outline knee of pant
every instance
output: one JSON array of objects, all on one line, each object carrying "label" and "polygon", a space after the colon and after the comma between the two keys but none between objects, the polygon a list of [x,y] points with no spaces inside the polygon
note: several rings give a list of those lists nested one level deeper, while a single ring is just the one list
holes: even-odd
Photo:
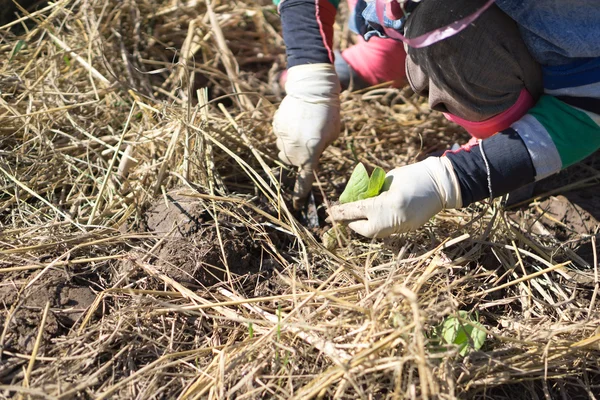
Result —
[{"label": "knee of pant", "polygon": [[345,50],[342,55],[345,60],[354,71],[367,82],[372,85],[392,81],[395,87],[403,86],[406,82],[405,65],[406,54],[403,45],[390,39],[372,38],[367,42],[363,40],[351,47]]}]

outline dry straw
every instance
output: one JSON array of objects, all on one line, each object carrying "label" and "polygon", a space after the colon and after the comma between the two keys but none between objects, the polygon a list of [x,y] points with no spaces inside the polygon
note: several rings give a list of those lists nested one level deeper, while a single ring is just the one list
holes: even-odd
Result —
[{"label": "dry straw", "polygon": [[[61,0],[0,28],[0,189],[0,265],[3,324],[0,346],[0,394],[25,398],[175,398],[179,399],[330,398],[564,398],[592,396],[599,391],[598,273],[595,235],[579,235],[565,244],[541,224],[538,204],[511,214],[495,203],[442,213],[418,232],[384,241],[367,241],[354,236],[333,254],[320,245],[319,232],[304,228],[289,208],[287,169],[278,163],[269,124],[282,92],[272,84],[286,61],[276,8],[269,3],[165,0]],[[331,201],[337,198],[355,161],[386,169],[412,162],[421,154],[464,138],[458,129],[430,111],[410,91],[381,88],[343,95],[344,133],[324,154],[319,191]],[[151,204],[170,204],[174,195],[191,203],[201,216],[201,234],[189,238],[197,248],[215,249],[222,282],[212,287],[176,278],[177,260],[163,258],[161,248],[180,237],[178,224],[161,231],[145,231],[146,211]],[[454,346],[435,346],[431,334],[444,318],[461,310],[476,312],[488,336],[482,350],[461,358]],[[31,301],[56,274],[62,277],[48,308]],[[68,302],[70,290],[92,288],[96,300],[79,309]],[[569,189],[598,183],[598,172],[586,172]],[[242,258],[263,271],[243,275],[236,268]],[[593,249],[593,264],[574,253],[579,246]],[[65,323],[64,315],[78,311],[75,322]],[[27,326],[36,346],[26,346]]]}]

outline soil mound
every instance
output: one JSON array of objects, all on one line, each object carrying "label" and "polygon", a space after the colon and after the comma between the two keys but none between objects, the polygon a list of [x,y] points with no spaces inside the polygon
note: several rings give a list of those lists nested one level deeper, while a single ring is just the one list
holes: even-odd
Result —
[{"label": "soil mound", "polygon": [[207,209],[207,203],[199,199],[174,193],[166,196],[167,202],[162,198],[154,203],[146,213],[147,230],[159,234],[167,235],[157,252],[161,271],[180,283],[204,286],[209,286],[239,276],[264,270],[265,263],[261,256],[261,247],[252,239],[251,234],[245,226],[232,220],[223,213],[218,213],[218,225]]},{"label": "soil mound", "polygon": [[593,234],[599,224],[595,217],[587,210],[591,208],[596,210],[600,209],[600,199],[590,198],[586,198],[580,195],[575,194],[568,198],[561,195],[547,199],[540,203],[540,208],[545,211],[543,219],[548,226],[560,232],[563,231],[562,238],[567,240],[571,235],[568,234]]},{"label": "soil mound", "polygon": [[[0,286],[0,302],[4,307],[4,320],[10,324],[3,345],[5,349],[27,354],[31,353],[40,327],[42,312],[47,302],[50,302],[50,311],[45,322],[42,340],[42,345],[48,344],[49,340],[70,329],[83,313],[95,300],[95,294],[88,286],[81,286],[72,280],[62,271],[49,270],[44,272],[42,276],[30,287],[26,289],[19,295],[18,290],[9,282]],[[9,310],[14,307],[15,311],[11,316]]]}]

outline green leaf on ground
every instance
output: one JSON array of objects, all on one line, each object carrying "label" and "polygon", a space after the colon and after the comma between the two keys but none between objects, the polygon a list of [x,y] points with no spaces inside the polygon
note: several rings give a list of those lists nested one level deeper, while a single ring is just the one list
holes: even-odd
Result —
[{"label": "green leaf on ground", "polygon": [[[486,334],[482,326],[465,311],[459,311],[458,314],[459,318],[455,316],[450,316],[445,319],[441,327],[441,339],[447,344],[454,344],[459,346],[459,355],[464,356],[472,349],[479,350],[483,345],[486,338]],[[463,323],[460,319],[470,322],[468,323]]]},{"label": "green leaf on ground", "polygon": [[14,47],[10,57],[10,60],[12,60],[15,55],[22,49],[26,47],[26,42],[23,40],[19,40]]}]

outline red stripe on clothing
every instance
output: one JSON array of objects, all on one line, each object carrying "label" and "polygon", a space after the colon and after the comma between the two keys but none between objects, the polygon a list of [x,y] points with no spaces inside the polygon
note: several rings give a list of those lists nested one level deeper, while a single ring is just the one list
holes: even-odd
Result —
[{"label": "red stripe on clothing", "polygon": [[333,64],[334,61],[333,46],[333,26],[335,22],[336,10],[334,6],[326,0],[315,0],[315,12],[316,18],[323,41],[324,45],[328,52],[330,60]]},{"label": "red stripe on clothing", "polygon": [[449,113],[443,113],[447,119],[456,123],[466,129],[469,134],[478,139],[484,139],[490,137],[496,133],[507,129],[515,122],[523,118],[531,108],[535,105],[535,101],[531,94],[524,88],[523,88],[518,99],[510,108],[499,114],[482,121],[470,121]]}]

